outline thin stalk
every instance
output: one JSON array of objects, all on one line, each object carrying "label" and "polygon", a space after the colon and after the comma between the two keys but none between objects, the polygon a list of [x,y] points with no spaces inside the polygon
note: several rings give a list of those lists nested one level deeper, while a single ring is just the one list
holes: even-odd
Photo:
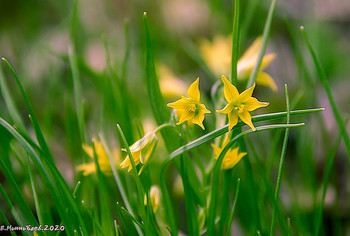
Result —
[{"label": "thin stalk", "polygon": [[303,26],[301,26],[300,29],[303,36],[305,42],[308,48],[315,65],[318,74],[321,82],[324,88],[331,106],[332,110],[340,130],[340,132],[343,138],[345,145],[347,153],[347,156],[350,162],[350,141],[349,136],[346,130],[346,128],[340,114],[333,97],[327,78],[324,71],[310,42],[305,31]]},{"label": "thin stalk", "polygon": [[240,0],[234,0],[234,8],[233,27],[232,47],[231,67],[231,81],[233,85],[237,86],[237,63],[238,59],[239,43],[240,23],[239,25],[240,11]]},{"label": "thin stalk", "polygon": [[238,178],[237,183],[235,194],[234,202],[233,205],[232,209],[228,223],[226,231],[226,235],[228,236],[230,235],[230,231],[234,216],[239,194],[240,186],[240,178]]},{"label": "thin stalk", "polygon": [[[275,196],[273,208],[273,209],[270,232],[270,236],[273,236],[275,231],[275,220],[278,206],[278,202],[280,187],[281,185],[282,175],[286,153],[287,146],[289,134],[289,128],[286,128],[283,144],[281,156],[278,173],[277,181],[275,191]],[[287,109],[287,124],[291,123],[290,122],[290,108],[288,90],[287,84],[285,84],[286,103]]]},{"label": "thin stalk", "polygon": [[265,53],[270,31],[272,19],[277,3],[277,0],[272,0],[269,10],[266,22],[264,28],[262,40],[262,45],[259,52],[258,56],[257,61],[253,69],[248,82],[246,88],[252,87],[255,81],[258,73],[259,72],[262,61],[262,59]]}]

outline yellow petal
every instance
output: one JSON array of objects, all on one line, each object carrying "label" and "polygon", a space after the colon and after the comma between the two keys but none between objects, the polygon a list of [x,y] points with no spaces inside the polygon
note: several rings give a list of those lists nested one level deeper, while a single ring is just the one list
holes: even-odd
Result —
[{"label": "yellow petal", "polygon": [[179,111],[186,110],[190,109],[187,107],[189,107],[189,103],[188,99],[186,99],[183,95],[182,98],[174,102],[170,103],[167,104],[167,106]]},{"label": "yellow petal", "polygon": [[182,114],[178,123],[175,123],[178,125],[182,123],[187,120],[188,121],[192,120],[194,115],[194,112],[193,112],[189,110],[190,111],[187,111]]},{"label": "yellow petal", "polygon": [[270,53],[272,54],[268,54],[263,57],[262,62],[260,68],[261,71],[263,71],[272,61],[273,60],[275,59],[276,55],[275,53]]},{"label": "yellow petal", "polygon": [[220,110],[216,110],[216,112],[221,113],[227,114],[231,113],[233,105],[232,107],[231,103],[228,103],[224,108]]},{"label": "yellow petal", "polygon": [[224,95],[227,102],[231,102],[233,99],[237,99],[239,95],[239,93],[236,87],[232,84],[229,81],[223,74],[221,77],[221,78],[223,82],[224,86]]},{"label": "yellow petal", "polygon": [[188,95],[189,97],[194,99],[195,101],[199,102],[200,98],[199,85],[199,77],[198,77],[195,82],[193,82],[190,86],[188,90]]},{"label": "yellow petal", "polygon": [[199,114],[195,117],[192,119],[192,121],[193,123],[199,125],[204,131],[205,129],[205,128],[203,124],[204,116],[204,112],[203,114]]},{"label": "yellow petal", "polygon": [[249,61],[253,58],[257,57],[262,43],[262,38],[260,37],[259,36],[245,52],[240,59],[240,61]]},{"label": "yellow petal", "polygon": [[218,158],[222,150],[222,148],[220,148],[214,144],[212,142],[211,145],[213,149],[213,151],[215,155],[215,159],[219,159]]},{"label": "yellow petal", "polygon": [[231,112],[228,114],[229,122],[229,130],[231,130],[238,122],[238,116],[236,112]]},{"label": "yellow petal", "polygon": [[260,85],[266,86],[270,87],[273,91],[277,91],[278,89],[276,84],[273,78],[268,74],[264,72],[259,72],[257,76],[256,82]]},{"label": "yellow petal", "polygon": [[251,118],[251,116],[248,111],[243,111],[242,113],[238,113],[238,114],[240,118],[243,122],[251,127],[254,132],[256,129],[252,123]]},{"label": "yellow petal", "polygon": [[238,101],[239,100],[241,102],[243,102],[251,97],[252,97],[253,92],[255,87],[255,83],[254,82],[253,86],[247,89],[239,95]]},{"label": "yellow petal", "polygon": [[253,111],[261,107],[264,107],[269,105],[269,103],[265,102],[261,102],[259,101],[255,98],[252,97],[248,99],[244,102],[244,109],[247,111]]},{"label": "yellow petal", "polygon": [[89,146],[85,144],[82,145],[84,152],[85,150],[86,154],[92,158],[93,158],[93,151],[92,147]]}]

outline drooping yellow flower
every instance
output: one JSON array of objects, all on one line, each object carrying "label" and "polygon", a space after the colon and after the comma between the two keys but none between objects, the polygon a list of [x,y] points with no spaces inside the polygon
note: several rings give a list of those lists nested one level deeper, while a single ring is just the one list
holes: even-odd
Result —
[{"label": "drooping yellow flower", "polygon": [[170,68],[163,64],[159,64],[157,68],[158,73],[159,77],[159,81],[161,92],[163,96],[164,97],[169,99],[171,98],[175,98],[180,96],[186,92],[188,85],[182,80],[175,75],[170,69]]},{"label": "drooping yellow flower", "polygon": [[[153,185],[150,190],[150,199],[152,206],[154,214],[158,209],[160,205],[160,188],[155,185]],[[144,199],[144,205],[147,206],[147,197],[145,194]]]},{"label": "drooping yellow flower", "polygon": [[[157,137],[154,132],[149,132],[141,139],[135,142],[134,144],[129,147],[134,161],[136,167],[139,163],[140,163],[144,165],[148,160],[156,146],[157,142]],[[129,155],[128,155],[120,165],[123,169],[128,167],[128,171],[129,173],[132,169],[132,165],[130,161]],[[139,172],[139,176],[140,175],[142,171],[144,166],[143,165]],[[125,151],[127,150],[123,149],[121,150]]]},{"label": "drooping yellow flower", "polygon": [[[231,71],[232,37],[216,36],[212,43],[206,39],[202,40],[200,47],[200,51],[204,60],[213,72],[217,75],[221,75],[223,74],[228,75]],[[238,80],[243,80],[248,79],[257,61],[258,56],[262,43],[262,38],[258,37],[237,62],[237,72]],[[274,80],[270,75],[263,71],[272,61],[276,56],[273,52],[264,56],[256,80],[257,84],[270,87],[272,90],[277,91],[277,86]]]},{"label": "drooping yellow flower", "polygon": [[[94,138],[93,141],[95,146],[95,150],[97,158],[98,163],[101,170],[103,172],[106,174],[111,174],[112,172],[109,159],[105,150],[102,143]],[[86,176],[92,173],[96,173],[96,166],[94,160],[93,162],[82,164],[77,166],[76,169],[78,171],[83,171],[83,175]],[[85,144],[83,144],[83,150],[92,158],[94,158],[93,148],[92,147]],[[116,164],[120,163],[120,158],[118,153],[115,149],[112,154],[113,156],[114,161]]]},{"label": "drooping yellow flower", "polygon": [[182,98],[172,103],[168,103],[167,106],[172,108],[175,109],[179,118],[179,122],[176,124],[178,125],[186,121],[187,121],[189,125],[193,124],[193,123],[198,125],[204,130],[203,122],[205,114],[207,113],[211,113],[210,111],[206,109],[205,105],[200,103],[199,80],[199,76],[194,83],[193,81],[188,90],[188,94],[189,98],[182,96]]},{"label": "drooping yellow flower", "polygon": [[224,86],[224,96],[228,104],[221,110],[216,111],[220,113],[228,114],[229,122],[229,131],[238,123],[238,117],[245,123],[251,127],[254,131],[256,130],[251,120],[251,116],[249,112],[268,105],[270,104],[265,102],[260,102],[255,98],[252,97],[252,94],[255,87],[255,84],[240,94],[235,86],[229,82],[225,76],[221,76]]},{"label": "drooping yellow flower", "polygon": [[[221,169],[230,169],[232,168],[240,161],[242,157],[243,157],[248,153],[243,152],[239,153],[239,147],[235,148],[230,148],[225,155],[221,166]],[[215,159],[218,159],[220,154],[229,141],[228,136],[226,136],[222,146],[221,148],[215,145],[216,144],[211,144],[212,147],[215,155]]]}]

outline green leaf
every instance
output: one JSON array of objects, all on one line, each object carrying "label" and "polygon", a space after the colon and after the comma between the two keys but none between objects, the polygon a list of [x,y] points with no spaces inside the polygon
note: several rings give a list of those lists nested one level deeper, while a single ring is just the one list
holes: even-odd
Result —
[{"label": "green leaf", "polygon": [[237,86],[237,66],[239,47],[239,40],[240,26],[239,22],[240,16],[240,0],[234,0],[234,10],[233,27],[232,46],[231,74],[231,81],[233,85]]},{"label": "green leaf", "polygon": [[37,119],[35,115],[31,105],[28,99],[20,80],[17,74],[13,68],[8,61],[4,58],[2,58],[3,61],[8,68],[15,79],[18,86],[23,97],[30,115],[30,117],[36,136],[40,146],[42,149],[45,155],[52,164],[53,162],[53,158],[45,140],[41,130]]},{"label": "green leaf", "polygon": [[251,130],[251,129],[244,131],[232,138],[230,142],[224,147],[217,160],[215,164],[212,184],[209,208],[207,226],[207,234],[210,235],[214,235],[216,230],[215,229],[216,208],[217,202],[218,184],[220,172],[220,168],[224,157],[227,152],[238,139],[252,133],[257,132],[268,130],[278,129],[283,128],[290,128],[302,126],[304,125],[304,123],[301,123],[297,124],[279,124],[262,126],[256,127],[256,131]]},{"label": "green leaf", "polygon": [[301,26],[300,29],[302,33],[305,42],[308,48],[314,63],[320,80],[324,88],[331,106],[334,115],[340,130],[340,132],[343,138],[345,145],[349,162],[350,160],[350,141],[349,136],[346,130],[343,119],[342,119],[340,114],[333,97],[327,78],[324,71],[310,42],[305,31],[303,26]]}]

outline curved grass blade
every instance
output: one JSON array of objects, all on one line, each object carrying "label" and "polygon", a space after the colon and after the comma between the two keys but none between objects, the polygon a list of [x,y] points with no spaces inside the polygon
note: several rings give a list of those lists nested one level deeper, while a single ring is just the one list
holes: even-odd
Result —
[{"label": "curved grass blade", "polygon": [[18,86],[23,97],[30,115],[33,127],[38,141],[40,146],[42,149],[45,155],[51,163],[54,163],[53,158],[46,142],[43,135],[38,122],[31,105],[28,99],[20,80],[17,74],[9,62],[4,58],[2,58],[3,61],[8,68],[15,79]]},{"label": "curved grass blade", "polygon": [[259,72],[262,61],[262,59],[265,53],[270,31],[272,19],[277,3],[277,0],[272,0],[269,10],[266,22],[264,28],[262,39],[262,45],[259,51],[257,61],[253,69],[246,87],[247,89],[253,85],[256,79],[258,72]]},{"label": "curved grass blade", "polygon": [[3,96],[4,100],[10,115],[12,119],[15,123],[18,128],[23,132],[26,132],[26,130],[22,119],[21,118],[13,100],[6,82],[1,66],[0,67],[0,84],[1,92]]},{"label": "curved grass blade", "polygon": [[[282,175],[286,153],[287,146],[289,134],[289,128],[286,128],[283,144],[282,149],[279,167],[277,181],[275,191],[275,196],[274,200],[272,217],[270,231],[270,236],[273,236],[275,232],[275,225],[276,221],[275,221],[279,200],[278,202],[280,188],[282,179]],[[285,84],[286,105],[287,107],[287,124],[291,123],[290,122],[290,108],[288,90],[287,84]]]},{"label": "curved grass blade", "polygon": [[[170,154],[168,161],[181,154],[203,144],[212,140],[228,132],[228,124],[211,132],[205,135],[204,135],[197,139],[187,144],[182,146]],[[254,116],[252,117],[252,121],[255,122],[270,120],[285,117],[287,114],[287,112],[276,112],[278,113],[273,113]],[[295,115],[304,114],[323,111],[325,109],[323,108],[316,108],[318,109],[298,110],[292,111],[291,110],[290,115]],[[239,121],[237,125],[234,128],[234,129],[242,126],[245,125],[242,121]]]},{"label": "curved grass blade", "polygon": [[300,29],[302,33],[305,42],[311,55],[312,59],[314,63],[320,80],[324,88],[331,106],[334,115],[338,125],[345,144],[346,149],[348,158],[350,161],[350,141],[349,136],[347,133],[346,128],[340,114],[336,104],[333,97],[329,84],[324,71],[311,44],[308,38],[303,26],[301,26]]},{"label": "curved grass blade", "polygon": [[240,0],[234,0],[234,9],[233,28],[232,52],[231,67],[231,81],[233,84],[233,85],[237,86],[237,66],[239,47],[239,42],[240,26],[239,22],[240,16]]},{"label": "curved grass blade", "polygon": [[233,220],[234,216],[237,203],[239,194],[240,184],[240,178],[238,178],[237,183],[235,194],[234,202],[233,205],[230,216],[226,230],[226,234],[227,236],[231,235],[230,232],[231,227]]},{"label": "curved grass blade", "polygon": [[[66,183],[57,169],[55,165],[52,165],[50,161],[43,159],[47,163],[43,163],[42,159],[40,158],[29,144],[14,128],[1,118],[0,119],[0,125],[4,127],[22,146],[29,155],[34,164],[37,168],[42,178],[43,183],[48,189],[53,199],[57,205],[57,210],[62,219],[62,221],[66,227],[66,231],[68,235],[72,235],[75,229],[81,229],[84,234],[88,234],[87,233],[85,222],[82,218],[81,214],[72,196]],[[69,209],[67,213],[65,209]]]},{"label": "curved grass blade", "polygon": [[292,128],[302,126],[304,125],[304,123],[300,123],[298,124],[279,124],[262,126],[256,127],[256,131],[251,130],[251,129],[244,131],[241,133],[232,138],[230,142],[224,147],[217,160],[215,164],[213,177],[212,184],[210,200],[209,211],[208,215],[207,232],[208,235],[215,235],[215,224],[216,210],[217,200],[218,184],[220,172],[220,168],[224,157],[227,152],[238,139],[243,137],[254,132],[258,132],[262,131],[269,130],[284,128]]}]

